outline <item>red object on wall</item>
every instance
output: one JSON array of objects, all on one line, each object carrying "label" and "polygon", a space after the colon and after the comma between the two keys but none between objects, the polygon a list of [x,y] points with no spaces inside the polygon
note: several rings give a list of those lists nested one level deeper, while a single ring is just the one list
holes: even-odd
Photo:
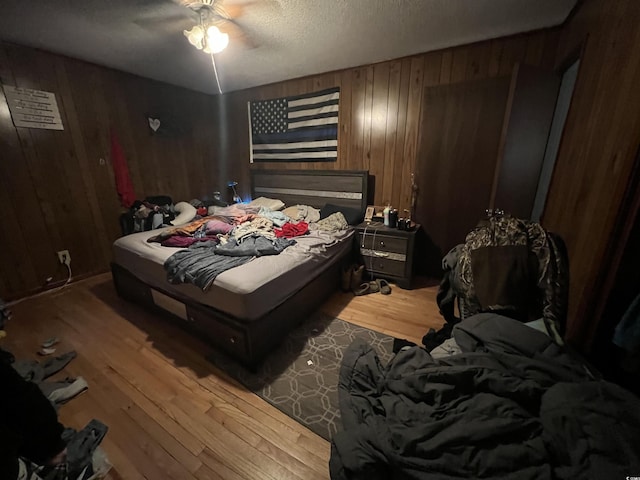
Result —
[{"label": "red object on wall", "polygon": [[128,208],[132,206],[136,198],[128,167],[127,161],[117,136],[113,130],[111,132],[111,159],[115,177],[117,191],[120,199],[121,205]]}]

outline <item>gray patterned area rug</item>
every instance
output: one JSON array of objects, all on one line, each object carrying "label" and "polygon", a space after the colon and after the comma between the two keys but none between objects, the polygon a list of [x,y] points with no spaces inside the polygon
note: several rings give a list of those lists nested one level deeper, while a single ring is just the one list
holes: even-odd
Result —
[{"label": "gray patterned area rug", "polygon": [[252,372],[217,351],[207,359],[236,379],[250,390],[292,418],[327,440],[341,427],[337,385],[343,353],[355,338],[364,339],[376,349],[382,363],[386,364],[392,358],[393,337],[351,324],[340,319],[329,316],[321,312],[316,312],[296,329],[291,332],[277,349],[268,356],[256,372]]}]

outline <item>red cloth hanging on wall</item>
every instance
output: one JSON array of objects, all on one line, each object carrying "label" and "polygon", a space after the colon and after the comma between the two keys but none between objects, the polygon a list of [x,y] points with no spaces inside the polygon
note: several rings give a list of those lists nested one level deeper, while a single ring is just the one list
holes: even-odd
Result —
[{"label": "red cloth hanging on wall", "polygon": [[111,160],[114,172],[116,184],[116,188],[120,199],[121,205],[127,208],[132,206],[136,198],[128,167],[127,161],[115,131],[111,130]]}]

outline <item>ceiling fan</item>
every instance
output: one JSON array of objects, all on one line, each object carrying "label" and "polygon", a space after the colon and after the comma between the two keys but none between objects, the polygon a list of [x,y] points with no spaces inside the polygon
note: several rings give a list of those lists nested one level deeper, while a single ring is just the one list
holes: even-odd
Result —
[{"label": "ceiling fan", "polygon": [[246,48],[257,48],[256,44],[237,20],[242,16],[246,8],[256,6],[264,8],[265,0],[251,0],[222,6],[225,0],[162,0],[167,3],[182,7],[180,11],[176,9],[167,15],[160,11],[139,17],[135,21],[138,25],[166,35],[174,35],[181,31],[189,42],[197,49],[210,56],[218,91],[222,92],[214,55],[220,53],[230,44],[241,45]]},{"label": "ceiling fan", "polygon": [[[247,37],[227,9],[221,5],[223,0],[202,0],[198,1],[188,0],[172,0],[177,4],[187,7],[196,14],[195,22],[190,29],[185,29],[183,33],[189,42],[199,50],[210,56],[218,91],[222,92],[214,55],[220,53],[229,45],[230,33],[234,34],[235,38],[241,40],[246,44],[250,44]],[[235,15],[239,16],[242,12],[242,6],[236,5]]]},{"label": "ceiling fan", "polygon": [[185,1],[180,3],[194,11],[198,17],[197,23],[189,30],[184,30],[184,34],[190,43],[203,52],[209,54],[214,54],[219,53],[225,49],[229,42],[229,34],[221,31],[218,25],[231,20],[231,19],[221,5],[219,1],[213,0],[205,0],[203,1],[193,2]]},{"label": "ceiling fan", "polygon": [[183,31],[189,42],[197,48],[208,54],[218,54],[228,46],[231,36],[234,41],[238,41],[252,48],[255,46],[244,32],[235,19],[242,15],[243,9],[247,4],[226,7],[222,5],[223,0],[202,0],[198,1],[188,0],[172,0],[177,4],[187,7],[196,14],[195,24],[189,29]]}]

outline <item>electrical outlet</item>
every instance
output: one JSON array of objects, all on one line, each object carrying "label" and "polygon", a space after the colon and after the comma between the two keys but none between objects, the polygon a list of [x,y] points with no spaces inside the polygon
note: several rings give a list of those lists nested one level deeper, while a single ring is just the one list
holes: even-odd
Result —
[{"label": "electrical outlet", "polygon": [[58,259],[61,264],[65,264],[69,267],[71,262],[70,254],[68,250],[57,251]]}]

